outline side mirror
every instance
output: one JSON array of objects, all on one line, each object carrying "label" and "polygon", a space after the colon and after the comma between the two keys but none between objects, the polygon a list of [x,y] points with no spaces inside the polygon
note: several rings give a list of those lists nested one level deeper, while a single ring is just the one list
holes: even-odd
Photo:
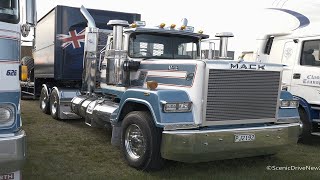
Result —
[{"label": "side mirror", "polygon": [[26,22],[28,25],[35,26],[37,22],[37,15],[36,4],[36,0],[25,0],[26,4]]}]

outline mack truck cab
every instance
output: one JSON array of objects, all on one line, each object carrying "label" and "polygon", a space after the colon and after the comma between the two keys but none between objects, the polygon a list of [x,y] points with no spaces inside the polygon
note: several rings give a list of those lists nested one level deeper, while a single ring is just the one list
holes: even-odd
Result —
[{"label": "mack truck cab", "polygon": [[[36,21],[36,8],[34,0],[29,0],[25,2],[17,0],[2,0],[0,3],[0,85],[0,162],[0,179],[20,179],[20,171],[26,156],[26,133],[22,128],[22,124],[20,110],[20,93],[19,78],[20,72],[19,68],[21,37],[21,35],[28,36],[31,26],[35,25]],[[27,8],[25,10],[26,14],[25,16],[21,15],[23,10],[22,6]],[[26,19],[22,19],[22,17],[26,17]]]},{"label": "mack truck cab", "polygon": [[[112,144],[120,147],[125,160],[131,166],[137,169],[146,170],[158,169],[162,167],[165,159],[192,163],[223,159],[275,154],[282,148],[297,142],[300,129],[298,108],[298,103],[289,92],[281,90],[282,65],[266,63],[240,62],[227,58],[227,42],[232,33],[219,33],[215,36],[220,37],[220,52],[219,57],[212,59],[201,58],[201,45],[203,40],[208,40],[209,36],[200,32],[194,32],[194,28],[188,25],[185,19],[180,27],[174,24],[168,25],[161,23],[156,27],[148,27],[145,22],[137,21],[131,24],[124,20],[111,20],[106,24],[112,27],[112,31],[105,31],[96,27],[95,21],[86,9],[82,6],[81,11],[89,23],[85,31],[83,60],[84,66],[81,88],[60,88],[58,85],[49,89],[44,85],[40,98],[40,109],[45,106],[54,119],[63,120],[82,117],[87,125],[94,127],[112,126]],[[101,37],[105,43],[101,45]]]}]

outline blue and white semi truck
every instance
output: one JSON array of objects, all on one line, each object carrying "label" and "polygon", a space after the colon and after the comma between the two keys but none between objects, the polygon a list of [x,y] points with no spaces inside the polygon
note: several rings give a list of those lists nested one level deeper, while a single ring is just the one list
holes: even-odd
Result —
[{"label": "blue and white semi truck", "polygon": [[[62,120],[82,117],[87,125],[94,127],[112,126],[112,144],[120,147],[126,162],[134,168],[145,170],[157,169],[162,167],[165,159],[186,162],[200,162],[223,159],[275,154],[282,148],[297,142],[298,136],[300,131],[299,116],[297,109],[298,103],[289,92],[281,91],[281,85],[282,65],[262,63],[239,62],[227,58],[227,39],[233,34],[227,33],[216,34],[220,39],[220,56],[215,59],[201,59],[201,42],[210,37],[200,32],[194,32],[192,27],[187,25],[186,19],[180,27],[174,24],[167,26],[163,23],[156,27],[148,27],[138,19],[123,19],[123,16],[105,16],[106,29],[98,28],[101,24],[101,18],[96,24],[97,14],[92,15],[82,6],[81,11],[87,20],[79,24],[87,24],[85,30],[75,30],[79,23],[69,28],[74,34],[81,35],[81,40],[71,38],[72,33],[56,35],[59,39],[49,46],[44,46],[43,39],[48,37],[55,38],[55,30],[37,28],[36,35],[34,57],[35,67],[34,76],[39,78],[50,71],[54,80],[60,78],[65,74],[54,74],[66,68],[72,67],[80,72],[72,73],[72,77],[81,77],[81,81],[71,81],[65,84],[61,81],[43,81],[40,96],[40,107],[43,112],[48,113],[55,119]],[[57,66],[56,61],[72,62],[71,59],[75,57],[75,51],[79,46],[85,46],[82,53],[83,61],[80,67],[71,63],[62,66]],[[55,53],[64,53],[63,57]],[[130,17],[138,17],[131,13]]]},{"label": "blue and white semi truck", "polygon": [[[25,140],[26,134],[21,128],[22,125],[20,111],[20,95],[19,76],[21,35],[25,36],[29,35],[30,27],[36,24],[36,15],[35,0],[29,0],[24,3],[23,1],[15,0],[2,0],[0,3],[0,179],[15,179],[20,178],[19,171],[22,166],[26,156],[25,151],[26,144]],[[25,16],[21,16],[23,10],[22,6],[26,7]],[[26,16],[26,20],[21,19]],[[21,22],[26,21],[25,24]]]}]

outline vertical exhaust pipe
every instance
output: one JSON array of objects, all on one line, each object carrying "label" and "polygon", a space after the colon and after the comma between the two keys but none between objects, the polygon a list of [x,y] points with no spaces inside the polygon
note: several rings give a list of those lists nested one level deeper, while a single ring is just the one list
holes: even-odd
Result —
[{"label": "vertical exhaust pipe", "polygon": [[129,26],[129,22],[122,20],[111,20],[106,24],[113,26],[113,41],[114,57],[109,59],[107,62],[108,73],[108,80],[109,84],[121,85],[125,85],[126,84],[127,72],[124,71],[123,66],[123,65],[126,60],[125,52],[123,50],[123,28]]},{"label": "vertical exhaust pipe", "polygon": [[93,18],[84,6],[83,7],[82,5],[80,10],[83,15],[87,20],[88,24],[85,31],[85,40],[83,61],[84,65],[84,77],[82,81],[82,91],[83,91],[90,96],[91,96],[95,89],[96,83],[97,60],[98,38],[99,33],[99,29],[96,26],[95,22]]},{"label": "vertical exhaust pipe", "polygon": [[87,27],[96,28],[96,25],[94,20],[90,13],[88,12],[86,8],[82,5],[80,9],[80,10],[82,14],[86,19],[88,22],[88,23]]},{"label": "vertical exhaust pipe", "polygon": [[127,21],[121,20],[111,20],[106,24],[113,26],[113,46],[115,50],[123,50],[122,46],[123,44],[123,28],[129,26],[129,23]]},{"label": "vertical exhaust pipe", "polygon": [[223,33],[218,33],[214,36],[220,38],[219,53],[219,58],[224,59],[228,59],[228,54],[227,56],[228,50],[228,38],[230,37],[234,37],[233,33],[229,32],[221,32]]}]

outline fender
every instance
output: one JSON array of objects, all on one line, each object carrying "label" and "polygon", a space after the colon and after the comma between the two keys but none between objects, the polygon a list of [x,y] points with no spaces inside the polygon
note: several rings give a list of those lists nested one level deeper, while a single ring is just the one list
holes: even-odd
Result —
[{"label": "fender", "polygon": [[181,90],[160,90],[138,89],[128,89],[122,96],[117,112],[114,113],[111,118],[112,123],[116,123],[120,121],[119,118],[123,110],[124,105],[129,102],[133,102],[142,104],[148,107],[153,117],[155,123],[157,127],[162,127],[168,124],[193,124],[194,122],[193,116],[193,112],[173,113],[163,113],[161,101],[172,102],[189,102],[191,101],[188,95],[185,91]]},{"label": "fender", "polygon": [[311,122],[312,113],[313,109],[312,111],[310,104],[303,98],[298,96],[295,96],[293,97],[299,100],[299,106],[303,108],[307,114],[309,122]]}]

